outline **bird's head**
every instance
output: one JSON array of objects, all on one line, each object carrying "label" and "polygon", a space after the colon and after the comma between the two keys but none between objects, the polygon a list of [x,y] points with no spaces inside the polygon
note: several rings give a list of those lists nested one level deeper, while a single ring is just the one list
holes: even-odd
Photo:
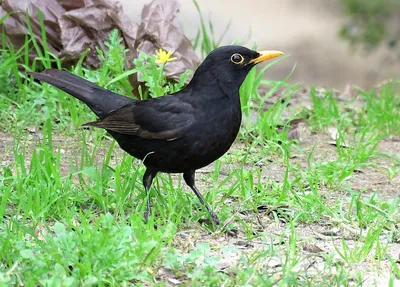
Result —
[{"label": "bird's head", "polygon": [[205,59],[198,68],[195,73],[192,80],[197,85],[206,85],[213,81],[217,81],[220,86],[225,90],[228,89],[231,91],[238,91],[238,90],[245,79],[250,70],[256,65],[267,60],[283,55],[283,53],[279,51],[264,51],[260,52],[252,50],[242,46],[229,45],[220,47],[212,51]]}]

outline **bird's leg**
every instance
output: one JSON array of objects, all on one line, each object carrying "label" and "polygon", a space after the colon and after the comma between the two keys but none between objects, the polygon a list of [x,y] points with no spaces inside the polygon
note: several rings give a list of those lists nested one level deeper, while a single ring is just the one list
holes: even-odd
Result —
[{"label": "bird's leg", "polygon": [[210,207],[205,201],[203,197],[198,190],[195,185],[195,171],[193,170],[191,171],[185,172],[183,175],[183,177],[186,183],[192,190],[200,201],[206,208],[212,219],[215,226],[218,226],[219,224],[219,220],[217,216],[212,210]]},{"label": "bird's leg", "polygon": [[151,214],[150,193],[150,188],[153,180],[157,173],[158,172],[151,168],[147,168],[144,174],[143,179],[143,184],[146,192],[147,202],[147,206],[144,215],[144,216],[146,223],[148,219]]}]

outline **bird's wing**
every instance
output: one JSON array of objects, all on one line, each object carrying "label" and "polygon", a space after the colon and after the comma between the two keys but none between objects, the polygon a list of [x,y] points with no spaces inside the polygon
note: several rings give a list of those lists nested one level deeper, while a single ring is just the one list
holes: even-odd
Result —
[{"label": "bird's wing", "polygon": [[125,106],[112,112],[106,117],[97,121],[85,124],[85,126],[92,126],[109,130],[122,134],[133,135],[148,139],[174,140],[180,138],[185,130],[195,121],[194,109],[191,104],[183,102],[174,97],[164,96],[164,97],[148,101],[136,102]]}]

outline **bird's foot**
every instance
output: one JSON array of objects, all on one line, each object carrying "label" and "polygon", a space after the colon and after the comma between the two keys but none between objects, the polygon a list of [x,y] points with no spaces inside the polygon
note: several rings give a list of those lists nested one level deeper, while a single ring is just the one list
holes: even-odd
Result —
[{"label": "bird's foot", "polygon": [[220,222],[216,214],[212,212],[210,212],[210,215],[214,224],[216,228],[219,226]]}]

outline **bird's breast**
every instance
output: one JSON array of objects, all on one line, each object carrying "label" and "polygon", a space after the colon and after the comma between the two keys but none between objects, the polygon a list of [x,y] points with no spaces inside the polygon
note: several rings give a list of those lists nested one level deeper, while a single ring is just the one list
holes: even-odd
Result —
[{"label": "bird's breast", "polygon": [[182,141],[185,142],[186,150],[181,151],[186,154],[186,161],[193,164],[196,164],[196,169],[207,165],[214,161],[226,153],[233,143],[237,136],[241,122],[241,110],[239,105],[239,108],[232,107],[228,110],[221,109],[214,113],[210,113],[201,120],[196,121],[196,123]]},{"label": "bird's breast", "polygon": [[219,158],[228,151],[237,136],[241,122],[241,110],[240,105],[234,105],[229,102],[219,102],[214,105],[209,104],[202,107],[197,107],[193,123],[185,129],[180,137],[169,141],[161,140],[142,139],[135,136],[131,137],[130,140],[118,141],[121,147],[132,155],[140,159],[143,159],[146,166],[150,166],[162,172],[177,173],[181,173],[190,170],[195,170],[203,167],[211,163]]}]

